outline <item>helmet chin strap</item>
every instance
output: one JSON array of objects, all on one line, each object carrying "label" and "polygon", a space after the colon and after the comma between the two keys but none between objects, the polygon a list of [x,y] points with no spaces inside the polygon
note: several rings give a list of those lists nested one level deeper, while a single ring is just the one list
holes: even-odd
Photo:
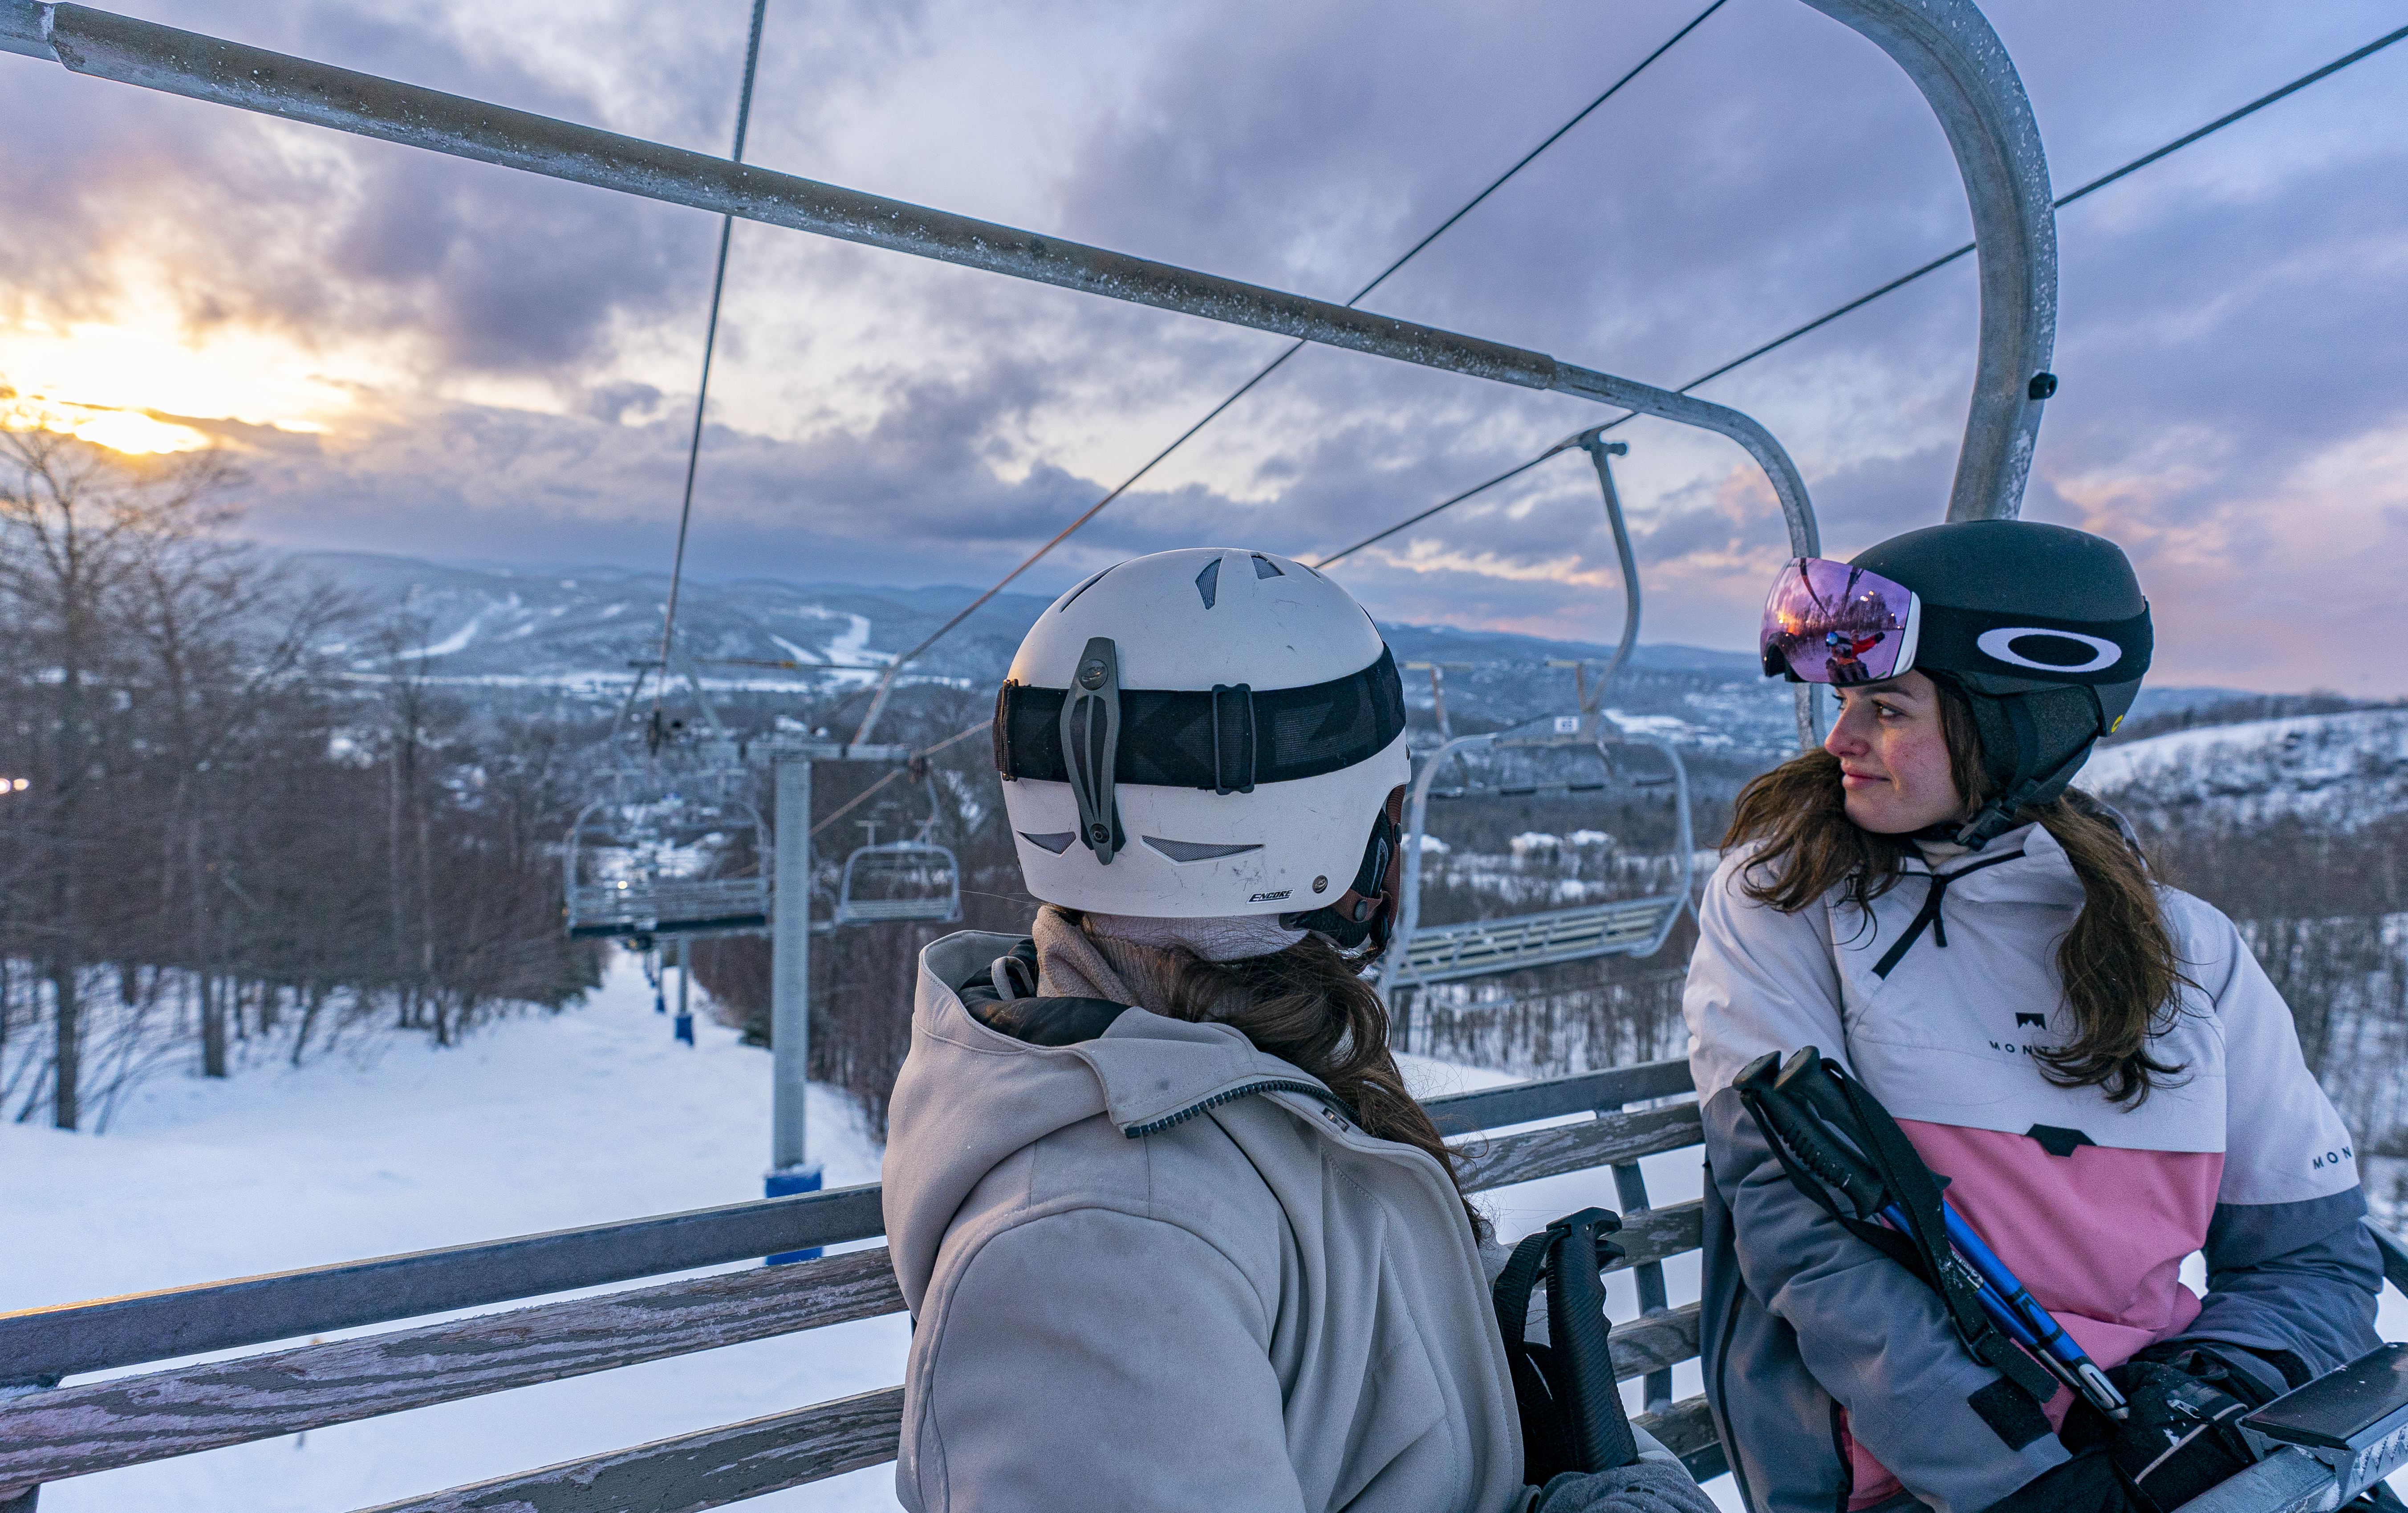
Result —
[{"label": "helmet chin strap", "polygon": [[2107,733],[2107,723],[2096,689],[2084,686],[2093,707],[2094,732],[2045,773],[2033,771],[2042,756],[2038,728],[2026,701],[2029,695],[1990,696],[1968,692],[1970,698],[1991,698],[2001,709],[2009,722],[2015,747],[2016,767],[2008,783],[1948,840],[1973,852],[2015,825],[2016,813],[2044,793],[2053,798],[2086,759],[2099,739]]}]

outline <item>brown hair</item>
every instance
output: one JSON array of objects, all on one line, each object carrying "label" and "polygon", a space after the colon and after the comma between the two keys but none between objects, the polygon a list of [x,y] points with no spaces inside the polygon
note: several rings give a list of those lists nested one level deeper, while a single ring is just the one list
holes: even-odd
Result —
[{"label": "brown hair", "polygon": [[[1362,961],[1347,958],[1320,935],[1309,935],[1296,945],[1268,956],[1227,962],[1210,962],[1181,953],[1165,1012],[1174,1018],[1228,1023],[1266,1054],[1286,1060],[1324,1083],[1352,1108],[1367,1134],[1415,1146],[1434,1158],[1461,1192],[1456,1153],[1446,1146],[1427,1113],[1406,1089],[1387,1043],[1389,1024],[1385,1007],[1360,973]],[[1467,1197],[1463,1206],[1476,1238],[1484,1241],[1491,1232]]]},{"label": "brown hair", "polygon": [[[2070,789],[2059,798],[2018,811],[2016,822],[2038,822],[2060,844],[2084,889],[2085,904],[2057,950],[2057,965],[2077,1033],[2061,1048],[2033,1050],[2046,1078],[2062,1088],[2099,1087],[2112,1102],[2138,1105],[2159,1082],[2178,1076],[2184,1068],[2151,1057],[2147,1041],[2171,1027],[2186,978],[2144,858],[2110,814],[2086,796]],[[1794,915],[1843,885],[1847,900],[1860,908],[1899,884],[1906,857],[1918,855],[1911,837],[1866,831],[1846,818],[1839,759],[1818,748],[1753,780],[1739,796],[1724,849],[1762,842],[1745,872],[1742,890],[1752,900]],[[1933,680],[1956,791],[1974,803],[1993,794],[1971,704],[1963,693],[1938,678]]]}]

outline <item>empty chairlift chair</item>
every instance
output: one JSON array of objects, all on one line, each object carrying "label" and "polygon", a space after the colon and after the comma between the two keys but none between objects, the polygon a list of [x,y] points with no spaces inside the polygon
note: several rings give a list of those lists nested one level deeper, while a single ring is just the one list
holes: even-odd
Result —
[{"label": "empty chairlift chair", "polygon": [[[1590,430],[1566,440],[1590,453],[1598,473],[1626,590],[1625,623],[1616,654],[1592,689],[1584,665],[1576,665],[1579,710],[1500,732],[1450,739],[1422,765],[1411,788],[1403,862],[1399,949],[1392,949],[1383,966],[1379,991],[1393,1009],[1398,990],[1613,955],[1650,956],[1662,947],[1689,902],[1695,875],[1692,814],[1684,764],[1670,742],[1622,731],[1600,710],[1604,693],[1635,647],[1641,612],[1640,580],[1608,459],[1627,450]],[[1418,922],[1427,807],[1437,775],[1454,766],[1464,773],[1461,786],[1445,792],[1451,799],[1602,791],[1617,781],[1612,751],[1641,745],[1654,746],[1668,761],[1673,796],[1678,886],[1658,895],[1425,929]],[[1594,752],[1605,770],[1595,781],[1578,781],[1566,768],[1584,752]],[[1490,781],[1482,785],[1466,758],[1483,751],[1492,756]],[[1529,769],[1526,782],[1505,778],[1505,764],[1518,758]]]},{"label": "empty chairlift chair", "polygon": [[[566,916],[571,936],[648,940],[662,936],[719,936],[767,932],[771,913],[770,839],[762,815],[741,791],[747,775],[738,769],[669,775],[625,770],[611,774],[610,792],[586,806],[567,836],[565,863]],[[750,832],[753,857],[740,875],[708,875],[714,836],[724,839]]]},{"label": "empty chairlift chair", "polygon": [[[1517,729],[1453,741],[1426,763],[1412,788],[1404,848],[1399,950],[1391,950],[1383,970],[1380,989],[1390,1003],[1400,987],[1428,986],[1613,955],[1650,956],[1663,946],[1688,903],[1694,881],[1691,812],[1685,771],[1676,749],[1664,741],[1598,728],[1608,722],[1594,714],[1552,717]],[[1554,748],[1568,754],[1592,750],[1609,765],[1599,781],[1477,781],[1467,767],[1465,782],[1446,798],[1501,798],[1603,790],[1613,783],[1610,747],[1654,746],[1670,764],[1678,886],[1656,895],[1429,928],[1419,926],[1422,861],[1431,781],[1440,771],[1479,749],[1529,753]]]},{"label": "empty chairlift chair", "polygon": [[833,919],[838,926],[910,922],[951,923],[960,919],[960,868],[953,851],[928,840],[935,820],[932,815],[914,839],[880,843],[874,842],[855,849],[844,863]]}]

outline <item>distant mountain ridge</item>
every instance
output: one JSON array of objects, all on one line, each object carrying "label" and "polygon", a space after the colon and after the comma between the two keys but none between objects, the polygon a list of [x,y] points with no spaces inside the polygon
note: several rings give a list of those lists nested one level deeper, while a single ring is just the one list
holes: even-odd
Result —
[{"label": "distant mountain ridge", "polygon": [[[624,691],[633,668],[656,658],[667,574],[607,567],[528,568],[444,563],[366,552],[303,552],[286,557],[295,569],[336,585],[360,606],[362,630],[329,650],[359,675],[384,673],[398,654],[443,684],[493,689],[541,687],[601,698]],[[910,588],[760,579],[686,582],[681,593],[679,642],[710,687],[810,691],[867,682],[937,629],[979,592],[959,584]],[[1751,654],[1642,641],[1605,699],[1607,708],[1652,733],[1689,744],[1772,756],[1795,746],[1791,691],[1762,677]],[[1458,732],[1489,729],[1575,707],[1573,673],[1548,661],[1582,659],[1601,670],[1614,650],[1604,644],[1442,626],[1381,625],[1399,662],[1471,663],[1444,674],[1447,705]],[[985,603],[896,681],[988,687],[1000,681],[1019,642],[1052,598],[1005,592]],[[2209,706],[2237,695],[2223,689],[2148,689],[2135,715]],[[1408,705],[1426,713],[1433,705],[1428,673],[1405,672]]]}]

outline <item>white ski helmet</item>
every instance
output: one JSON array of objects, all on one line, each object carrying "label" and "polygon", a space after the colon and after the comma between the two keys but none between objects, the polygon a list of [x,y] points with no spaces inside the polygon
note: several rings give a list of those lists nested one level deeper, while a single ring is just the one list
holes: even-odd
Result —
[{"label": "white ski helmet", "polygon": [[1068,908],[1168,919],[1279,914],[1288,927],[1321,930],[1349,947],[1388,936],[1398,803],[1410,772],[1401,684],[1393,657],[1369,615],[1341,587],[1293,559],[1238,549],[1183,549],[1131,559],[1083,582],[1047,609],[1022,642],[997,700],[994,749],[1023,872],[1035,897]]}]

